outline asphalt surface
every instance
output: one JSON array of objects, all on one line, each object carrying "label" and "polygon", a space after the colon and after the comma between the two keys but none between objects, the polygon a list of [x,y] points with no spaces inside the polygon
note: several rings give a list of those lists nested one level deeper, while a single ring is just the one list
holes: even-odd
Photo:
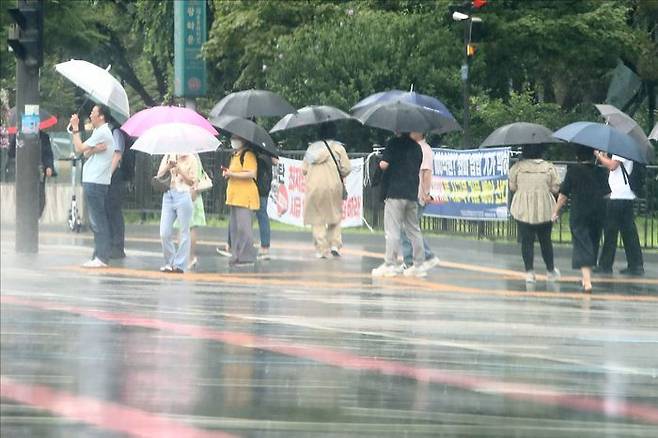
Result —
[{"label": "asphalt surface", "polygon": [[[645,277],[595,277],[593,295],[580,293],[578,273],[570,269],[569,247],[557,248],[556,264],[564,273],[559,282],[547,282],[536,249],[537,284],[526,285],[517,246],[453,238],[430,238],[441,264],[425,278],[372,279],[369,271],[381,263],[384,249],[383,235],[346,234],[341,258],[315,259],[309,232],[273,232],[272,260],[260,261],[253,267],[233,269],[214,250],[226,240],[226,229],[201,229],[198,270],[181,275],[159,273],[162,257],[156,226],[129,226],[126,259],[113,261],[110,268],[90,271],[78,267],[91,255],[92,235],[75,235],[53,227],[40,230],[40,253],[33,255],[15,255],[13,230],[3,225],[1,239],[1,436],[16,437],[90,436],[94,437],[349,436],[625,436],[658,437],[658,265],[655,253],[646,255]],[[615,268],[625,268],[622,255]]]}]

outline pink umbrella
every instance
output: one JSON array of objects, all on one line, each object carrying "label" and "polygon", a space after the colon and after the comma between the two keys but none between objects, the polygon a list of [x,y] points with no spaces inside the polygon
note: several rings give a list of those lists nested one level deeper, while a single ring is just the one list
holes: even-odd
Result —
[{"label": "pink umbrella", "polygon": [[182,123],[190,125],[194,125],[204,129],[214,136],[219,135],[218,131],[203,117],[196,112],[188,108],[169,106],[158,106],[143,110],[135,114],[126,121],[120,128],[132,137],[139,137],[146,131],[155,126],[172,123]]}]

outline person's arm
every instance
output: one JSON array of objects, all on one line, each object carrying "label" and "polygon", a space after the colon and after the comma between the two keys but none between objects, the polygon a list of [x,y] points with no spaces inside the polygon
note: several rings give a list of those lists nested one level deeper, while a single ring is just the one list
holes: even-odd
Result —
[{"label": "person's arm", "polygon": [[41,131],[40,135],[41,155],[41,160],[45,175],[50,178],[53,175],[54,167],[54,157],[50,141],[49,135]]},{"label": "person's arm", "polygon": [[549,190],[556,196],[559,192],[559,176],[555,167],[556,166],[551,165],[549,172]]},{"label": "person's arm", "polygon": [[72,140],[76,154],[85,154],[85,156],[89,156],[91,154],[104,151],[108,147],[103,143],[99,143],[93,146],[88,145],[87,143],[83,143],[80,136],[79,125],[79,119],[76,113],[70,119],[71,128],[73,132],[72,136]]},{"label": "person's arm", "polygon": [[620,161],[614,160],[608,157],[606,153],[602,151],[595,151],[594,154],[596,157],[598,162],[602,164],[605,167],[612,171],[616,170],[619,166],[621,164]]},{"label": "person's arm", "polygon": [[248,179],[255,179],[257,175],[257,165],[255,156],[253,152],[247,151],[244,156],[244,163],[241,171],[231,171],[230,169],[226,169],[223,171],[223,175],[225,178]]},{"label": "person's arm", "polygon": [[512,192],[516,192],[518,189],[517,179],[519,162],[517,162],[510,168],[509,175],[508,183],[509,189]]},{"label": "person's arm", "polygon": [[164,156],[163,155],[159,168],[158,167],[157,177],[162,177],[165,173],[170,171],[175,165],[175,161],[168,159],[170,158],[168,154]]},{"label": "person's arm", "polygon": [[113,154],[112,158],[111,169],[111,173],[113,174],[119,166],[121,159],[122,156],[120,152],[116,151]]},{"label": "person's arm", "polygon": [[424,168],[421,172],[421,185],[422,201],[426,203],[430,200],[431,182],[432,178],[432,171]]},{"label": "person's arm", "polygon": [[350,160],[343,146],[337,148],[338,150],[339,162],[338,160],[339,166],[339,172],[342,179],[348,176],[351,172],[351,165]]},{"label": "person's arm", "polygon": [[568,198],[565,194],[561,193],[559,195],[555,206],[551,217],[552,222],[556,222],[559,218],[560,211],[564,205],[566,205]]}]

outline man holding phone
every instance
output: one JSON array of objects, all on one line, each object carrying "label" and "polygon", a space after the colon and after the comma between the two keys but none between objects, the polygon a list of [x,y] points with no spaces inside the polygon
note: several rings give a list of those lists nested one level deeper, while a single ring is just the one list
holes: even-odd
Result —
[{"label": "man holding phone", "polygon": [[90,114],[90,119],[94,129],[90,138],[83,143],[80,136],[79,123],[79,118],[76,113],[71,116],[70,123],[72,130],[72,140],[76,153],[83,154],[87,159],[84,165],[82,179],[85,204],[89,214],[90,226],[94,234],[94,253],[91,260],[84,263],[81,267],[90,268],[104,268],[108,266],[111,253],[111,247],[110,232],[106,207],[106,199],[110,184],[112,171],[111,169],[114,150],[113,136],[106,119],[109,115],[109,110],[105,105],[97,104],[93,108]]}]

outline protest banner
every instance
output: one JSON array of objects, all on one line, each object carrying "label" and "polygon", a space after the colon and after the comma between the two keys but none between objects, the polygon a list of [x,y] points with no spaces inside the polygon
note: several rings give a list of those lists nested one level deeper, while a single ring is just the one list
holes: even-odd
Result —
[{"label": "protest banner", "polygon": [[[305,186],[305,179],[302,169],[302,161],[280,157],[278,165],[274,167],[272,189],[268,198],[267,212],[270,218],[284,223],[299,226],[304,226],[303,221]],[[351,227],[358,227],[362,225],[363,209],[363,158],[350,160],[352,170],[344,182],[349,196],[343,203],[343,218],[341,224],[342,228]]]},{"label": "protest banner", "polygon": [[433,199],[426,207],[425,215],[438,217],[477,220],[508,220],[508,183],[510,152],[510,148],[491,148],[489,149],[461,150],[437,149],[433,150],[433,168],[432,185],[430,193]]}]

